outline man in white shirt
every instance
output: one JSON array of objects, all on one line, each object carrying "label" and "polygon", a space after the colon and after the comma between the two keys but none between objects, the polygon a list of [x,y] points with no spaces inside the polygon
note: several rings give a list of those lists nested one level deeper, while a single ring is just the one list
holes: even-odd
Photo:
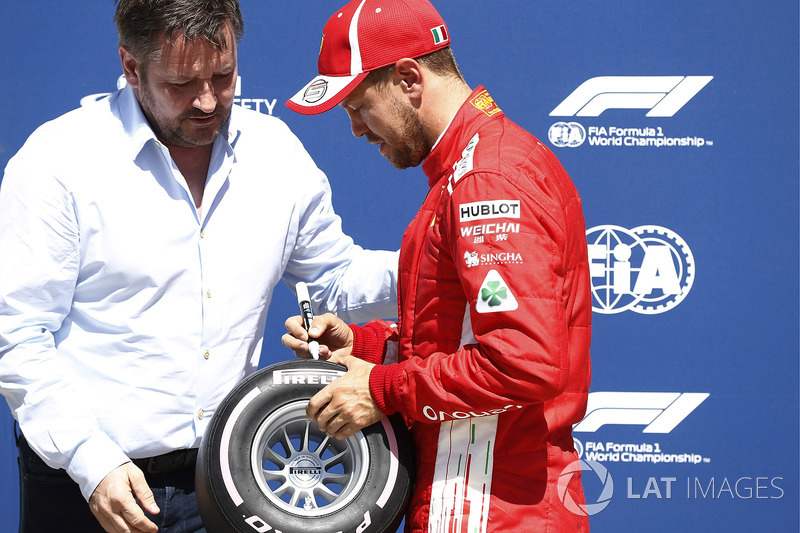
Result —
[{"label": "man in white shirt", "polygon": [[244,29],[237,0],[119,0],[116,16],[122,65],[129,86],[94,104],[71,112],[38,128],[7,166],[0,190],[0,387],[21,429],[21,532],[48,531],[203,531],[193,494],[193,456],[219,402],[239,380],[257,368],[268,305],[277,282],[307,281],[316,307],[356,322],[396,313],[396,253],[363,250],[342,232],[340,219],[332,210],[329,182],[287,127],[278,119],[232,106],[237,69],[237,46]]}]

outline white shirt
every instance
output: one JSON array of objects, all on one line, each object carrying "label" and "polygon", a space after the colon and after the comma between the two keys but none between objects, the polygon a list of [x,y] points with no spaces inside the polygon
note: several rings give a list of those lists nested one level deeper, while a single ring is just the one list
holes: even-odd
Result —
[{"label": "white shirt", "polygon": [[269,301],[280,279],[293,288],[296,281],[307,281],[316,310],[337,312],[352,323],[396,314],[396,252],[364,251],[342,233],[340,220],[332,209],[329,183],[288,127],[280,120],[235,106],[228,126],[215,141],[200,215],[184,179],[164,146],[157,141],[129,87],[97,103],[69,113],[40,127],[7,165],[0,193],[0,388],[29,443],[50,466],[66,469],[88,500],[98,483],[112,470],[130,458],[155,456],[180,448],[197,447],[219,403],[237,382],[257,368]]}]

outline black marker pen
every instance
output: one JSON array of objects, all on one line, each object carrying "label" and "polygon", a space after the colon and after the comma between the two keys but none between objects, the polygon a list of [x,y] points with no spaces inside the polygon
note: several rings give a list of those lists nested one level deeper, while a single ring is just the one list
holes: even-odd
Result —
[{"label": "black marker pen", "polygon": [[[302,282],[298,282],[296,285],[296,291],[298,303],[300,307],[304,326],[307,332],[310,329],[313,318],[313,312],[311,306],[309,293],[306,283]],[[318,341],[309,339],[308,344],[309,350],[314,360],[319,359],[319,346]]]}]

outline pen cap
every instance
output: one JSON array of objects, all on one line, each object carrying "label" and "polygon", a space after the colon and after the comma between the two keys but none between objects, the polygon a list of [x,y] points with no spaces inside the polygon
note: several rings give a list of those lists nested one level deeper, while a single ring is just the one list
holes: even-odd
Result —
[{"label": "pen cap", "polygon": [[296,285],[296,293],[298,302],[304,302],[302,301],[310,302],[310,298],[307,286],[305,282],[298,282]]}]

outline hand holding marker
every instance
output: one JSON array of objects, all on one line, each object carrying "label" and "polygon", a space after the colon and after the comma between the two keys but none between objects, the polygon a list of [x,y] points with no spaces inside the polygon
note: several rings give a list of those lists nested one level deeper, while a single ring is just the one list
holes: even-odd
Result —
[{"label": "hand holding marker", "polygon": [[[313,318],[313,312],[311,306],[309,293],[306,283],[302,282],[298,282],[296,285],[296,292],[299,306],[301,310],[301,314],[306,332],[310,329]],[[309,352],[315,360],[319,359],[319,346],[318,341],[309,339],[308,344]]]}]

